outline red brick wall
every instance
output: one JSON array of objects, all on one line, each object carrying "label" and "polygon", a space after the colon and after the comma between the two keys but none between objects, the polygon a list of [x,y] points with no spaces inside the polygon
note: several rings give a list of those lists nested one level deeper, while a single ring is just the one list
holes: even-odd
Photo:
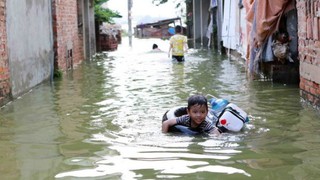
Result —
[{"label": "red brick wall", "polygon": [[11,93],[9,68],[8,61],[7,41],[6,24],[6,0],[0,0],[0,105],[5,103],[5,101],[9,100],[9,97]]},{"label": "red brick wall", "polygon": [[306,0],[297,0],[298,18],[298,23],[299,31],[298,29],[299,45],[300,71],[300,93],[303,99],[307,100],[313,105],[320,107],[320,91],[319,87],[320,81],[320,22],[320,0],[312,0],[314,1]]},{"label": "red brick wall", "polygon": [[81,33],[80,35],[78,31],[77,8],[77,0],[53,0],[53,25],[54,41],[55,57],[54,55],[55,61],[55,68],[63,70],[67,69],[66,59],[67,55],[67,48],[71,44],[72,50],[73,66],[75,66],[83,61],[84,57],[83,48],[83,37]]}]

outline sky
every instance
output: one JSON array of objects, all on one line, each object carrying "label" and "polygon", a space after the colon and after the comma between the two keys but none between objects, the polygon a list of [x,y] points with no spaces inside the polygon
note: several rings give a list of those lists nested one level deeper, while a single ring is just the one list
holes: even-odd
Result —
[{"label": "sky", "polygon": [[[178,0],[171,0],[168,2],[159,6],[154,5],[151,0],[131,0],[133,1],[132,12],[132,25],[134,26],[141,23],[150,23],[165,19],[172,18],[180,17],[180,15],[179,11],[175,7]],[[126,0],[109,0],[107,4],[105,5],[110,9],[116,11],[117,11],[124,17],[122,18],[116,18],[114,19],[117,24],[121,24],[123,26],[127,25],[128,19],[128,1]]]}]

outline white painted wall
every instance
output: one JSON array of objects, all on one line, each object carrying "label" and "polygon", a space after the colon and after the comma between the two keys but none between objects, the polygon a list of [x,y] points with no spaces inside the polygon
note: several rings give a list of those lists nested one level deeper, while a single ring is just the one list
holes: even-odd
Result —
[{"label": "white painted wall", "polygon": [[7,3],[7,22],[8,44],[8,51],[10,72],[12,87],[12,94],[14,98],[27,91],[45,80],[50,78],[53,68],[53,42],[52,23],[51,0],[9,0]]}]

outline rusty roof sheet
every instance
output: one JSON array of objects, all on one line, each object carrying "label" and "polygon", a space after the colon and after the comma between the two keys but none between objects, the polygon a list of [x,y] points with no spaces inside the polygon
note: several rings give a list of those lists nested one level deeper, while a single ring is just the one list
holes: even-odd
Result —
[{"label": "rusty roof sheet", "polygon": [[181,18],[179,17],[175,18],[173,18],[161,20],[157,21],[158,22],[150,23],[140,24],[135,27],[139,28],[143,27],[158,26],[167,25],[173,23],[177,20],[181,20]]}]

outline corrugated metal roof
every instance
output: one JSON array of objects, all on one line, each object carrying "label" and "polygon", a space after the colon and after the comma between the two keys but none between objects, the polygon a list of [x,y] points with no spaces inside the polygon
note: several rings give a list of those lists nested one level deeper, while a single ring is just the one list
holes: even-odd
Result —
[{"label": "corrugated metal roof", "polygon": [[167,25],[173,23],[177,20],[181,20],[181,18],[179,17],[175,18],[173,18],[161,20],[153,23],[150,23],[140,24],[135,27],[139,28],[146,27],[154,26],[158,26]]}]

